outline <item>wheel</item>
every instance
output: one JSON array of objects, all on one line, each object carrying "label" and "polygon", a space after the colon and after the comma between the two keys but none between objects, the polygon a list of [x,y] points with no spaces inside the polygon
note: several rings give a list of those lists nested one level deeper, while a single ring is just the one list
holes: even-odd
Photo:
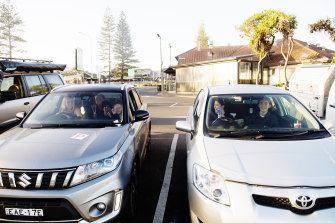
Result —
[{"label": "wheel", "polygon": [[138,190],[139,181],[138,172],[138,163],[135,161],[133,164],[131,175],[131,179],[129,187],[129,189],[128,201],[125,211],[124,219],[128,220],[132,219],[135,215],[137,210],[137,204],[139,195]]}]

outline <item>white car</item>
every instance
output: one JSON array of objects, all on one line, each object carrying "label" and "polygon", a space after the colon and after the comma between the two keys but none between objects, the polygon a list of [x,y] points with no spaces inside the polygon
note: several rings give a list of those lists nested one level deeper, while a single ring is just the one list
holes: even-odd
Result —
[{"label": "white car", "polygon": [[229,85],[207,87],[201,90],[189,111],[186,121],[180,121],[176,122],[176,128],[187,133],[187,181],[191,223],[212,223],[227,222],[232,223],[241,222],[245,223],[298,222],[334,222],[335,216],[335,138],[328,130],[333,126],[325,121],[324,125],[303,105],[287,92],[277,88],[268,86],[242,85]]}]

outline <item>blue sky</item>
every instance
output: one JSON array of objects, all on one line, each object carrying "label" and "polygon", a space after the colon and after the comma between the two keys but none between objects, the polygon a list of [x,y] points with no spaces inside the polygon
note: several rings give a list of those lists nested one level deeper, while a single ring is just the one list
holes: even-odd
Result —
[{"label": "blue sky", "polygon": [[103,64],[98,57],[99,51],[97,42],[106,8],[109,7],[117,24],[121,9],[125,12],[130,29],[134,49],[136,53],[136,58],[140,61],[137,66],[143,68],[159,69],[160,65],[159,39],[157,33],[162,36],[163,68],[170,65],[170,53],[169,42],[171,45],[172,65],[176,64],[174,57],[194,47],[196,38],[200,24],[204,23],[206,31],[215,46],[248,44],[247,39],[241,39],[235,27],[240,25],[250,16],[265,9],[271,9],[280,10],[297,16],[298,26],[294,38],[314,44],[318,43],[331,49],[335,50],[335,43],[331,42],[328,35],[324,33],[310,34],[307,26],[320,18],[335,17],[333,0],[282,0],[278,1],[268,0],[255,0],[251,1],[239,0],[232,1],[222,0],[193,1],[185,0],[108,0],[59,0],[55,1],[47,0],[12,0],[21,18],[24,22],[23,37],[27,42],[21,46],[27,52],[12,55],[18,57],[52,60],[58,63],[66,63],[68,68],[74,67],[74,53],[76,47],[82,47],[84,54],[84,68],[95,72],[100,69]]}]

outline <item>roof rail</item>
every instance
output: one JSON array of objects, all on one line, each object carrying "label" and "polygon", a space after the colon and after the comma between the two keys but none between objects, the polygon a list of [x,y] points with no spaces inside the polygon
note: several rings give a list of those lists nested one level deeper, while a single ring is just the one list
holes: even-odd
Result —
[{"label": "roof rail", "polygon": [[0,57],[0,59],[8,61],[15,61],[30,62],[45,63],[51,63],[54,61],[45,60],[31,59],[15,58],[4,57]]}]

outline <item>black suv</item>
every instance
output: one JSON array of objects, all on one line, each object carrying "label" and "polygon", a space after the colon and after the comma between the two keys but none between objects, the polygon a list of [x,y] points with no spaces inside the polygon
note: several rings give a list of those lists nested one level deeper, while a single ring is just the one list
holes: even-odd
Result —
[{"label": "black suv", "polygon": [[19,112],[24,112],[28,113],[42,97],[52,89],[60,85],[64,85],[65,82],[59,72],[65,69],[66,65],[62,64],[55,64],[50,61],[7,58],[0,58],[0,68],[3,73],[0,78],[3,78],[0,88],[0,133],[18,124],[19,122],[15,115]]}]

